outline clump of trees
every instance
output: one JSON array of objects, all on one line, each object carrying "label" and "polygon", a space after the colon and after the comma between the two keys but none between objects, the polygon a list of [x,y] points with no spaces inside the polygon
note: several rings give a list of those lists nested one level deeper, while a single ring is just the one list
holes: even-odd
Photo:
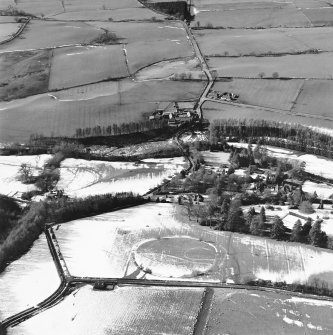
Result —
[{"label": "clump of trees", "polygon": [[103,30],[105,31],[97,37],[95,39],[91,40],[89,44],[99,44],[108,45],[118,43],[120,39],[116,34],[107,30]]}]

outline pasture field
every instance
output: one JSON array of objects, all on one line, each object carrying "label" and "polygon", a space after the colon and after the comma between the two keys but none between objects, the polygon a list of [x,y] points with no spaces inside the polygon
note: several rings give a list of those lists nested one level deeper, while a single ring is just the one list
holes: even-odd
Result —
[{"label": "pasture field", "polygon": [[11,316],[37,304],[51,295],[57,289],[60,284],[60,280],[50,252],[46,238],[43,233],[34,243],[31,249],[17,260],[8,265],[4,271],[0,275],[0,289],[2,293],[1,297],[0,312],[0,322],[6,318]]},{"label": "pasture field", "polygon": [[[145,21],[149,20],[153,21],[158,20],[163,20],[164,16],[152,11],[142,7],[135,7],[131,8],[120,8],[109,10],[110,9],[103,10],[105,9],[79,11],[71,12],[65,12],[58,14],[52,16],[52,18],[59,20],[71,21],[72,20],[87,20],[106,21],[111,20],[115,22],[128,21],[126,20],[141,21]],[[119,5],[124,1],[118,1]],[[140,4],[137,2],[138,6]]]},{"label": "pasture field", "polygon": [[0,45],[0,51],[6,51],[27,50],[59,47],[60,46],[78,44],[87,43],[100,35],[103,31],[83,22],[56,22],[52,21],[32,20],[26,27],[20,37],[21,38],[16,38],[12,41],[6,44]]},{"label": "pasture field", "polygon": [[[0,16],[0,24],[7,23],[16,23],[15,18],[15,16]],[[2,7],[2,5],[0,8],[1,11]]]},{"label": "pasture field", "polygon": [[299,335],[306,334],[321,334],[330,335],[333,325],[331,316],[333,303],[329,301],[321,301],[296,297],[291,297],[287,294],[252,291],[223,289],[214,289],[207,322],[205,330],[205,334],[209,335],[222,334],[256,334],[263,335],[270,334],[274,335],[287,334]]},{"label": "pasture field", "polygon": [[108,45],[106,46],[96,46],[74,47],[55,49],[53,52],[50,75],[49,86],[49,91],[62,89],[77,86],[81,86],[87,84],[110,79],[124,78],[128,76],[124,53],[120,45]]},{"label": "pasture field", "polygon": [[333,113],[332,109],[333,103],[333,81],[326,81],[312,80],[310,81],[305,81],[304,85],[298,98],[297,99],[294,111],[296,113],[301,113],[322,116],[331,120],[333,120]]},{"label": "pasture field", "polygon": [[92,25],[111,31],[124,40],[125,46],[124,46],[129,65],[130,71],[132,74],[143,68],[156,63],[172,59],[190,57],[194,57],[194,51],[183,26],[179,22],[143,23],[135,23],[131,22],[125,23],[101,22],[91,22]]},{"label": "pasture field", "polygon": [[5,40],[7,39],[16,33],[19,29],[21,25],[22,24],[16,23],[4,23],[0,21],[0,42]]},{"label": "pasture field", "polygon": [[178,60],[170,61],[163,61],[147,67],[137,72],[135,76],[138,81],[156,79],[175,79],[180,78],[181,74],[186,74],[186,76],[189,76],[194,79],[200,79],[205,76],[201,70],[201,66],[198,58],[193,58],[191,59]]},{"label": "pasture field", "polygon": [[51,158],[51,155],[46,155],[35,156],[37,155],[27,156],[0,156],[0,193],[5,195],[12,196],[17,193],[30,191],[37,188],[32,184],[23,184],[19,179],[19,173],[20,167],[22,163],[28,164],[32,167],[32,171],[33,175],[37,175],[41,172],[43,167],[47,160]]},{"label": "pasture field", "polygon": [[126,48],[130,71],[131,73],[135,73],[139,70],[156,63],[167,60],[194,56],[194,52],[190,45],[188,41],[183,43],[179,40],[163,40],[154,42],[142,41],[129,44]]},{"label": "pasture field", "polygon": [[143,161],[139,163],[125,162],[115,162],[87,161],[79,159],[66,159],[61,163],[60,174],[60,179],[56,187],[64,190],[66,194],[72,197],[83,197],[100,194],[122,192],[130,192],[143,194],[147,192],[151,189],[159,185],[162,181],[186,168],[186,164],[183,157],[177,158],[169,158],[157,160],[152,159],[149,162]]},{"label": "pasture field", "polygon": [[290,111],[297,96],[305,80],[292,80],[248,79],[224,79],[226,80],[216,81],[212,89],[221,92],[231,92],[239,94],[239,98],[237,102],[245,104],[267,107],[281,110]]},{"label": "pasture field", "polygon": [[63,8],[60,1],[54,0],[23,0],[17,1],[11,0],[13,1],[2,0],[0,3],[0,10],[6,10],[9,5],[17,9],[25,12],[31,14],[41,17],[43,16],[47,16],[61,12]]},{"label": "pasture field", "polygon": [[72,335],[79,334],[86,335],[91,334],[98,335],[107,334],[111,335],[128,334],[145,334],[149,335],[162,334],[172,334],[185,335],[192,334],[199,310],[204,289],[194,289],[162,287],[117,287],[111,291],[96,291],[88,284],[76,290],[58,304],[13,328],[8,329],[8,335],[19,335],[65,334]]},{"label": "pasture field", "polygon": [[[156,244],[165,238],[190,238],[202,241],[216,247],[216,254],[207,256],[207,250],[198,249],[199,253],[198,257],[186,256],[186,245],[184,242],[184,254],[183,258],[192,261],[196,258],[199,265],[203,257],[207,263],[214,264],[210,271],[201,276],[197,276],[198,270],[194,264],[191,280],[205,281],[243,283],[255,278],[275,281],[298,282],[304,283],[309,282],[317,278],[326,280],[330,288],[333,286],[333,273],[330,265],[333,260],[333,252],[328,250],[295,243],[281,242],[263,238],[227,232],[220,232],[198,226],[193,216],[192,221],[179,212],[186,209],[175,205],[153,203],[84,219],[72,221],[61,225],[55,232],[66,263],[71,274],[81,276],[118,277],[141,278],[168,278],[176,271],[170,271],[178,264],[178,260],[172,263],[171,259],[161,268],[161,258],[165,257],[165,253],[158,254],[156,250],[150,256],[150,262],[136,263],[133,258],[133,254],[145,241],[152,240]],[[158,270],[155,276],[153,266],[151,275],[141,270],[140,264],[143,268],[148,264],[158,265]],[[184,271],[181,265],[179,272]],[[186,280],[185,277],[178,280]]]},{"label": "pasture field", "polygon": [[312,49],[316,49],[326,51],[333,51],[333,27],[327,27],[319,28],[284,28],[262,29],[251,29],[253,30],[241,29],[219,30],[213,29],[193,30],[194,35],[203,53],[208,56],[233,56],[250,55],[252,54],[257,55],[271,53],[288,53],[303,52]]},{"label": "pasture field", "polygon": [[125,0],[120,2],[116,0],[99,0],[92,2],[88,0],[65,0],[65,6],[66,12],[90,11],[103,10],[111,10],[127,8],[132,8],[141,7],[141,4],[134,0]]},{"label": "pasture field", "polygon": [[42,93],[47,91],[48,81],[49,81],[50,61],[50,52],[47,50],[42,50],[40,51],[29,51],[10,53],[6,53],[0,54],[0,100],[10,100],[19,98],[23,98],[30,95]]},{"label": "pasture field", "polygon": [[[155,111],[160,102],[191,100],[198,98],[205,86],[205,82],[192,81],[159,81],[135,82],[128,80],[115,83],[120,87],[119,91],[110,95],[104,95],[103,84],[109,87],[109,83],[93,84],[93,90],[97,89],[98,93],[85,93],[85,88],[79,87],[66,92],[79,92],[74,94],[75,98],[68,96],[61,99],[61,92],[39,95],[9,102],[0,103],[0,142],[27,140],[31,134],[43,132],[45,136],[74,136],[77,128],[93,127],[98,125],[107,127],[108,125],[134,122],[146,120],[151,112]],[[77,100],[77,96],[82,97]]]},{"label": "pasture field", "polygon": [[253,78],[258,78],[260,73],[263,73],[263,77],[267,78],[271,78],[276,71],[280,77],[293,78],[331,79],[333,75],[333,70],[332,53],[323,53],[321,54],[289,55],[278,57],[248,57],[232,58],[210,57],[208,60],[208,64],[211,70],[216,70],[219,77],[230,77]]},{"label": "pasture field", "polygon": [[293,123],[322,128],[324,128],[328,131],[331,131],[328,129],[333,129],[333,122],[329,120],[316,117],[312,115],[301,116],[303,115],[297,115],[293,113],[266,110],[254,107],[249,105],[247,106],[238,106],[230,104],[225,104],[217,102],[207,101],[203,104],[203,117],[211,121],[211,120],[223,118],[248,119],[269,120],[280,122],[283,120],[284,122]]},{"label": "pasture field", "polygon": [[333,8],[328,6],[324,8],[318,8],[304,9],[303,12],[311,21],[312,24],[316,26],[332,26],[333,22]]},{"label": "pasture field", "polygon": [[[188,41],[185,29],[181,23],[177,22],[170,21],[162,22],[107,22],[93,21],[88,24],[99,29],[105,29],[115,33],[118,37],[123,39],[125,44],[129,44],[137,42],[155,42],[169,40],[176,40],[181,43],[185,42],[190,45]],[[168,52],[172,53],[172,49]]]},{"label": "pasture field", "polygon": [[64,0],[63,2],[56,0],[21,0],[16,2],[12,1],[2,0],[0,3],[0,9],[6,9],[10,5],[18,9],[37,16],[42,17],[52,17],[62,13],[73,12],[79,12],[86,11],[93,13],[99,10],[110,10],[132,8],[137,8],[141,6],[137,1],[133,0],[125,0],[121,1],[113,0],[100,0],[96,1],[80,0]]},{"label": "pasture field", "polygon": [[269,2],[259,3],[257,7],[253,3],[243,6],[235,6],[215,5],[209,6],[208,10],[199,11],[195,18],[195,21],[191,23],[192,28],[199,23],[201,27],[230,28],[261,28],[284,27],[307,27],[311,26],[311,22],[304,16],[302,12],[287,4]]}]

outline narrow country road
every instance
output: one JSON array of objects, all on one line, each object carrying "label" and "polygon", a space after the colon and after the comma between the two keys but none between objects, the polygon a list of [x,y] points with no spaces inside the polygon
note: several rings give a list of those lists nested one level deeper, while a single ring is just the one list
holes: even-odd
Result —
[{"label": "narrow country road", "polygon": [[181,21],[186,32],[189,38],[194,50],[196,55],[200,62],[203,71],[206,75],[208,80],[208,82],[205,89],[202,93],[200,97],[198,102],[196,111],[198,115],[202,118],[202,108],[201,110],[202,105],[206,100],[207,99],[207,95],[211,89],[212,85],[213,85],[214,81],[213,77],[210,71],[206,61],[203,55],[195,38],[194,37],[190,28],[185,22]]}]

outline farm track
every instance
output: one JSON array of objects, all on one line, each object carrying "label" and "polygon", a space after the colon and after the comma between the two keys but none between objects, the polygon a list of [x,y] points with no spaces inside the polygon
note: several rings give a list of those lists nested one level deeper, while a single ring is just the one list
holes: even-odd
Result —
[{"label": "farm track", "polygon": [[201,120],[203,116],[201,107],[203,103],[207,100],[207,95],[211,89],[214,83],[213,77],[212,76],[205,58],[203,55],[197,42],[191,31],[191,30],[185,22],[182,22],[184,28],[190,40],[195,53],[201,64],[202,69],[206,75],[208,79],[208,82],[205,89],[202,93],[197,104],[197,106],[196,111],[199,116],[200,114]]}]

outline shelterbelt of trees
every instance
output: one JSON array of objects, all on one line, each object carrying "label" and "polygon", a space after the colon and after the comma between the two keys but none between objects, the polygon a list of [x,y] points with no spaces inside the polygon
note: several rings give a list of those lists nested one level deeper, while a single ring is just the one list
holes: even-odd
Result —
[{"label": "shelterbelt of trees", "polygon": [[79,138],[91,137],[100,136],[115,136],[146,131],[157,129],[162,129],[168,127],[168,122],[165,118],[160,120],[149,120],[143,121],[118,124],[111,124],[106,126],[102,126],[98,125],[94,127],[78,128],[77,129],[74,137]]},{"label": "shelterbelt of trees", "polygon": [[333,158],[333,138],[329,135],[318,132],[308,127],[297,124],[291,124],[279,122],[262,120],[248,120],[230,119],[223,119],[213,120],[210,125],[210,141],[213,146],[227,137],[235,137],[241,140],[242,139],[252,138],[254,140],[260,139],[261,144],[271,145],[303,152],[311,154],[325,156],[323,157]]},{"label": "shelterbelt of trees", "polygon": [[58,223],[80,218],[99,214],[111,211],[118,208],[143,204],[147,201],[143,197],[135,195],[131,193],[118,193],[113,195],[109,194],[88,197],[84,199],[76,199],[72,200],[62,199],[45,202],[33,203],[26,209],[21,214],[10,199],[0,202],[0,213],[5,212],[12,212],[12,215],[8,214],[11,220],[11,229],[8,229],[6,235],[0,243],[0,271],[4,269],[8,263],[21,255],[29,249],[44,229],[47,223],[53,222]]}]

